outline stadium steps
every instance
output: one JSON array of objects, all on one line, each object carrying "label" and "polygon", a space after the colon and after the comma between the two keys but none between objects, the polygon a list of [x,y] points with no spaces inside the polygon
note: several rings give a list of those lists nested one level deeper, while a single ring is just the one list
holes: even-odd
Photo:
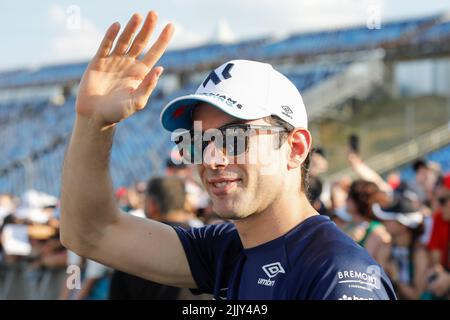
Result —
[{"label": "stadium steps", "polygon": [[355,98],[362,100],[368,97],[373,91],[373,89],[383,84],[383,63],[381,59],[374,59],[374,60],[362,62],[356,62],[352,64],[344,71],[326,79],[305,92],[303,97],[308,113],[309,121],[313,121],[322,117],[337,106],[341,105],[350,99]]}]

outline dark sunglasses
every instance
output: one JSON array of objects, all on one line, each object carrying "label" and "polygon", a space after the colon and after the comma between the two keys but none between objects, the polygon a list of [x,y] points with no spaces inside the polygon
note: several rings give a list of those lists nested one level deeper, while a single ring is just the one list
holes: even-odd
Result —
[{"label": "dark sunglasses", "polygon": [[202,163],[204,152],[208,145],[212,142],[214,143],[216,149],[221,150],[224,156],[235,157],[243,154],[248,151],[249,141],[249,137],[257,132],[266,131],[266,133],[283,132],[288,131],[286,128],[278,126],[259,125],[237,123],[228,124],[219,128],[205,131],[197,131],[191,130],[181,134],[175,138],[175,142],[182,157],[189,163]]},{"label": "dark sunglasses", "polygon": [[440,197],[439,196],[438,201],[441,206],[444,206],[449,199],[450,201],[450,196],[445,196],[447,197]]}]

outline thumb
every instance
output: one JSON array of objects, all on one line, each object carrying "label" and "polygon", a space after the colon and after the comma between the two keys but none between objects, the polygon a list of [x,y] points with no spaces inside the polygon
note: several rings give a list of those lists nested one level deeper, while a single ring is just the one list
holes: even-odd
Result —
[{"label": "thumb", "polygon": [[153,91],[163,71],[163,67],[155,67],[147,74],[139,86],[135,90],[133,95],[134,105],[137,110],[143,109],[146,105],[150,95]]}]

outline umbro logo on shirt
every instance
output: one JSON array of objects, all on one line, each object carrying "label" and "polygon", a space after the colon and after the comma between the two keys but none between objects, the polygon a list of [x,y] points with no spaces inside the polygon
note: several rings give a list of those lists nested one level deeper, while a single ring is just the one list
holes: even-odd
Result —
[{"label": "umbro logo on shirt", "polygon": [[273,278],[274,277],[279,273],[285,273],[285,271],[282,266],[280,262],[277,262],[269,264],[263,266],[262,268],[269,278]]},{"label": "umbro logo on shirt", "polygon": [[286,273],[280,262],[274,262],[276,263],[272,263],[262,266],[263,271],[264,271],[269,278],[269,279],[258,278],[258,284],[266,286],[274,286],[275,282],[275,280],[270,280],[279,274],[280,273]]}]

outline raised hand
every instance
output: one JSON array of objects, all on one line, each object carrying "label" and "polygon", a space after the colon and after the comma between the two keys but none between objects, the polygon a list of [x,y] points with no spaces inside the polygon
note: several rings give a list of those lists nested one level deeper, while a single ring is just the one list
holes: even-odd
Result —
[{"label": "raised hand", "polygon": [[146,17],[140,32],[132,39],[142,20],[142,16],[136,13],[132,16],[116,43],[114,50],[112,47],[121,26],[116,22],[109,27],[96,54],[91,61],[81,80],[76,103],[76,109],[77,113],[99,122],[102,128],[107,128],[125,119],[146,106],[148,100],[158,81],[159,77],[163,71],[163,67],[154,67],[166,49],[172,36],[174,28],[172,24],[167,24],[156,41],[145,55],[140,60],[139,57],[146,46],[157,22],[157,13],[151,10]]}]

